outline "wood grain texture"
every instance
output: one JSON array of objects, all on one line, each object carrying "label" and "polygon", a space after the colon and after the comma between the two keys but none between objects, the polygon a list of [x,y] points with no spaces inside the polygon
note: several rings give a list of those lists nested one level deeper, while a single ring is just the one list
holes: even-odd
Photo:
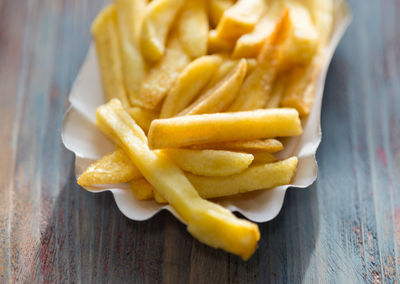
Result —
[{"label": "wood grain texture", "polygon": [[61,145],[60,132],[64,112],[68,105],[67,97],[90,43],[90,23],[103,4],[103,0],[0,0],[0,283],[28,282],[119,283],[126,282],[149,283],[361,283],[400,283],[400,32],[400,1],[350,0],[354,19],[335,55],[329,71],[324,97],[322,118],[323,140],[318,152],[319,178],[309,189],[288,191],[282,211],[275,220],[260,225],[261,237],[258,250],[248,262],[218,250],[212,249],[192,239],[183,226],[165,211],[146,222],[131,221],[120,213],[110,193],[92,194],[80,189],[74,180],[74,156]]}]

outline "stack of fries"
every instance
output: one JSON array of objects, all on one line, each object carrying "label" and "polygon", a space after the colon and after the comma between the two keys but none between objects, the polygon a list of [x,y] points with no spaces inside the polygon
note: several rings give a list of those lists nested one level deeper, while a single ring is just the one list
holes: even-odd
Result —
[{"label": "stack of fries", "polygon": [[289,184],[294,178],[297,165],[297,157],[279,160],[273,155],[285,147],[278,138],[296,136],[303,133],[300,118],[309,115],[325,49],[331,33],[333,18],[333,0],[154,0],[148,3],[144,0],[116,0],[102,10],[91,27],[96,46],[104,91],[108,102],[97,109],[98,128],[116,144],[116,150],[90,165],[77,181],[82,186],[97,186],[107,184],[129,183],[137,200],[153,199],[157,202],[170,204],[187,224],[189,232],[200,241],[248,259],[256,249],[260,234],[257,225],[246,220],[239,219],[226,209],[205,199],[227,196]]}]

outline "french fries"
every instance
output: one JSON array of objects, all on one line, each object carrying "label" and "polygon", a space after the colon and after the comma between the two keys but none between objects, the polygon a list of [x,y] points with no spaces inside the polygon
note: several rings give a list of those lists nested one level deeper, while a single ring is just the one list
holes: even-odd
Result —
[{"label": "french fries", "polygon": [[165,149],[164,152],[170,158],[182,169],[193,174],[204,176],[226,176],[238,173],[246,169],[252,162],[254,157],[250,154],[227,151],[215,150],[200,150],[178,149]]},{"label": "french fries", "polygon": [[84,186],[91,186],[107,184],[113,184],[129,182],[133,179],[141,177],[142,175],[136,167],[132,163],[123,150],[119,148],[113,152],[110,153],[88,167],[80,176],[77,181],[79,185]]},{"label": "french fries", "polygon": [[122,65],[121,60],[117,26],[117,12],[114,4],[110,4],[99,13],[92,25],[91,30],[95,43],[101,74],[104,92],[107,99],[118,98],[125,107],[129,105],[124,85],[124,77],[122,71]]},{"label": "french fries", "polygon": [[145,58],[151,62],[155,62],[161,59],[164,53],[168,34],[175,18],[185,1],[183,0],[152,0],[146,7],[142,25],[141,38],[140,45],[141,43],[141,50]]},{"label": "french fries", "polygon": [[153,110],[159,105],[164,97],[165,97],[182,70],[189,64],[190,60],[176,35],[172,35],[167,46],[166,52],[161,60],[152,68],[147,76],[142,83],[140,94],[144,107]]},{"label": "french fries", "polygon": [[191,62],[180,74],[171,90],[169,92],[162,107],[160,115],[161,118],[167,118],[175,115],[189,105],[200,91],[209,81],[217,70],[222,61],[221,56],[215,55],[201,57]]},{"label": "french fries", "polygon": [[302,129],[298,113],[295,109],[278,108],[274,109],[259,110],[231,113],[226,113],[195,115],[153,120],[148,135],[150,149],[172,148],[176,148],[199,144],[240,140],[249,140],[263,138],[268,138],[292,136],[301,135]]},{"label": "french fries", "polygon": [[224,111],[232,102],[235,98],[239,90],[246,73],[247,68],[247,64],[245,59],[241,59],[238,63],[236,67],[234,68],[223,78],[214,86],[207,90],[194,102],[178,115],[188,115],[208,113],[212,113]]},{"label": "french fries", "polygon": [[207,0],[197,0],[193,1],[186,1],[182,9],[178,24],[178,32],[179,38],[185,50],[190,57],[195,58],[206,55],[207,51],[208,31],[209,27],[208,23],[207,8]]},{"label": "french fries", "polygon": [[[96,114],[99,129],[117,145],[115,150],[92,164],[78,177],[78,184],[93,188],[113,184],[128,183],[136,199],[170,204],[185,223],[189,232],[200,241],[213,247],[222,249],[248,259],[256,248],[260,235],[257,225],[237,218],[227,210],[218,205],[205,200],[290,184],[295,177],[298,159],[286,156],[291,147],[277,155],[272,154],[285,149],[279,138],[301,135],[303,131],[300,118],[310,114],[325,52],[332,31],[334,4],[332,0],[192,0],[113,0],[113,4],[109,5],[99,13],[92,26],[105,96],[108,102],[98,108]],[[287,159],[279,160],[284,154]]]},{"label": "french fries", "polygon": [[222,248],[232,253],[239,255],[244,259],[248,259],[256,248],[260,235],[257,225],[242,219],[238,219],[229,211],[220,206],[202,199],[181,170],[164,155],[150,150],[147,145],[141,138],[144,134],[141,129],[124,110],[118,99],[114,99],[97,109],[97,120],[99,128],[125,150],[132,161],[156,190],[160,194],[168,201],[187,224],[188,231],[199,240],[215,248]]}]

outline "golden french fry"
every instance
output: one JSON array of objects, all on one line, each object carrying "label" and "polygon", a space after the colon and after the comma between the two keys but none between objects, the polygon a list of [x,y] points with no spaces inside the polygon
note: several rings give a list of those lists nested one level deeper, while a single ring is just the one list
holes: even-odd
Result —
[{"label": "golden french fry", "polygon": [[199,144],[232,141],[292,136],[301,135],[302,129],[297,109],[279,108],[277,109],[264,109],[249,111],[230,113],[207,114],[186,116],[154,120],[151,124],[148,136],[150,147],[154,149],[169,148],[176,148]]},{"label": "golden french fry", "polygon": [[142,129],[147,133],[150,127],[150,125],[153,120],[158,118],[158,114],[155,112],[144,109],[140,107],[132,107],[125,110],[129,113],[129,114]]},{"label": "golden french fry", "polygon": [[247,68],[247,64],[245,59],[241,59],[235,68],[234,68],[222,79],[216,85],[209,89],[206,89],[203,94],[200,95],[199,98],[178,115],[188,115],[208,113],[212,113],[224,111],[232,102],[235,98],[241,86],[246,73]]},{"label": "golden french fry", "polygon": [[333,9],[334,9],[333,4],[333,0],[313,0],[307,1],[315,25],[318,32],[318,36],[320,45],[324,47],[328,42],[332,31],[333,21],[333,14],[334,16]]},{"label": "golden french fry", "polygon": [[235,45],[235,41],[230,40],[218,37],[216,30],[210,30],[208,33],[208,44],[207,42],[208,48],[208,52],[211,53],[225,52],[229,52],[233,49]]},{"label": "golden french fry", "polygon": [[287,74],[285,71],[285,73],[278,77],[275,81],[272,88],[271,93],[266,104],[265,108],[277,108],[280,106],[280,102],[284,94],[286,86],[287,86],[288,82],[287,78]]},{"label": "golden french fry", "polygon": [[239,141],[224,142],[220,143],[208,143],[196,145],[193,145],[188,148],[193,149],[204,149],[223,150],[240,151],[247,152],[255,150],[259,150],[266,151],[271,153],[276,152],[283,150],[283,144],[279,140],[273,139],[267,139],[263,140]]},{"label": "golden french fry", "polygon": [[257,225],[248,221],[235,217],[231,212],[216,204],[201,199],[196,190],[185,176],[182,171],[161,152],[151,151],[146,143],[141,138],[145,135],[140,127],[133,121],[117,99],[113,99],[108,103],[99,107],[96,114],[99,128],[125,150],[132,162],[136,165],[143,175],[154,187],[172,206],[188,226],[188,231],[201,242],[216,248],[221,248],[235,254],[240,255],[243,259],[247,259],[253,254],[260,236]]},{"label": "golden french fry", "polygon": [[185,1],[180,15],[178,24],[177,26],[179,38],[187,54],[193,58],[196,58],[201,56],[206,55],[207,51],[208,31],[209,29],[207,11],[206,5],[207,6],[206,0],[196,0],[194,1]]},{"label": "golden french fry", "polygon": [[206,176],[225,176],[238,173],[246,169],[252,163],[253,157],[251,154],[240,153],[236,152],[216,150],[200,150],[178,149],[165,149],[164,151],[168,157],[172,159],[181,169],[197,175]]},{"label": "golden french fry", "polygon": [[213,76],[222,61],[221,56],[215,55],[211,55],[207,56],[203,56],[191,62],[180,74],[175,83],[169,92],[163,104],[160,115],[161,118],[166,118],[174,116],[188,106],[191,101],[196,97],[200,91],[209,81]]},{"label": "golden french fry", "polygon": [[143,178],[141,178],[130,181],[130,187],[134,195],[137,200],[149,200],[153,198],[154,194],[154,190],[152,185]]},{"label": "golden french fry", "polygon": [[282,14],[282,15],[275,28],[274,31],[269,40],[266,41],[260,54],[258,59],[259,63],[257,67],[247,76],[236,99],[229,108],[229,111],[237,111],[257,109],[265,107],[268,100],[272,85],[276,77],[278,71],[282,50],[283,43],[285,42],[291,29],[291,23],[289,19],[289,14],[286,9]]},{"label": "golden french fry", "polygon": [[129,104],[124,85],[124,79],[122,70],[120,50],[117,26],[117,12],[114,4],[110,4],[99,13],[92,25],[91,30],[95,43],[99,64],[104,92],[107,99],[118,98],[124,106],[129,106]]},{"label": "golden french fry", "polygon": [[253,164],[263,164],[275,162],[277,161],[277,159],[272,153],[265,151],[259,151],[255,150],[257,151],[251,151],[251,153],[254,157]]},{"label": "golden french fry", "polygon": [[313,104],[315,91],[320,70],[320,62],[318,57],[307,66],[294,68],[289,76],[288,80],[288,84],[285,91],[282,99],[280,103],[283,107],[292,107],[298,110],[300,116],[307,116],[310,112]]},{"label": "golden french fry", "polygon": [[137,41],[137,37],[138,30],[141,24],[141,16],[140,12],[143,12],[146,2],[145,0],[114,0],[117,11],[119,36],[121,51],[122,66],[126,91],[131,104],[140,106],[141,102],[139,94],[141,84],[146,72],[146,65],[139,49],[139,42]]},{"label": "golden french fry", "polygon": [[[257,165],[252,166],[240,173],[229,176],[217,177],[209,177],[199,176],[188,173],[185,174],[196,190],[201,197],[207,199],[223,197],[259,190],[273,188],[282,185],[290,184],[295,175],[298,161],[297,157],[292,157],[285,160],[276,162]],[[164,197],[153,190],[156,201],[160,203],[165,203],[167,202]],[[144,179],[142,182],[145,183]]]},{"label": "golden french fry", "polygon": [[165,52],[165,46],[170,29],[177,14],[185,1],[183,0],[152,0],[146,7],[142,25],[141,38],[140,45],[141,43],[141,50],[145,58],[150,61],[153,62],[160,60]]},{"label": "golden french fry", "polygon": [[244,58],[252,57],[256,58],[258,55],[263,45],[267,38],[271,36],[274,31],[275,25],[281,15],[282,11],[282,1],[272,1],[271,5],[263,16],[251,32],[243,35],[237,40],[233,53],[233,58],[239,58],[246,57]]},{"label": "golden french fry", "polygon": [[139,171],[128,158],[123,150],[119,148],[89,166],[80,176],[77,181],[79,185],[84,186],[89,186],[105,184],[109,184],[124,183],[136,178],[143,176]]},{"label": "golden french fry", "polygon": [[235,4],[224,12],[216,28],[218,37],[233,40],[235,40],[245,33],[251,32],[258,21],[265,11],[266,9],[266,4],[264,0],[238,0]]},{"label": "golden french fry", "polygon": [[228,55],[221,53],[220,55],[222,59],[223,60],[218,69],[212,77],[205,88],[205,89],[209,89],[225,77],[228,73],[230,71],[238,64],[239,60],[233,59],[231,59]]},{"label": "golden french fry", "polygon": [[208,11],[211,23],[215,28],[218,24],[220,19],[225,11],[234,5],[235,0],[209,0],[208,7],[209,11]]},{"label": "golden french fry", "polygon": [[142,83],[141,89],[140,91],[141,99],[145,108],[151,109],[155,109],[166,95],[183,69],[189,64],[190,60],[188,56],[185,52],[179,40],[174,33],[169,40],[165,54],[159,62],[152,68],[147,76]]}]

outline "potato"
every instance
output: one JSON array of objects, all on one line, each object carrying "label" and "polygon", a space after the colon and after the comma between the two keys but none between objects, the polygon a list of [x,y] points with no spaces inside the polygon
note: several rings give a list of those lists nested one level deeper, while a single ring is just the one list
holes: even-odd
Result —
[{"label": "potato", "polygon": [[[295,175],[298,161],[297,157],[292,157],[284,160],[276,162],[257,165],[252,166],[240,173],[229,176],[217,177],[209,177],[199,176],[188,173],[185,174],[196,189],[199,195],[203,198],[207,199],[223,197],[259,190],[273,188],[282,185],[290,184]],[[167,201],[155,191],[153,190],[156,201],[160,203],[166,203]]]},{"label": "potato", "polygon": [[243,140],[251,140],[255,139],[280,137],[301,135],[302,129],[298,113],[295,109],[284,108],[274,109],[258,110],[241,112],[195,115],[153,120],[148,134],[149,146],[154,149],[169,148],[176,148],[199,144]]},{"label": "potato", "polygon": [[257,225],[248,221],[235,217],[230,211],[218,205],[202,199],[200,197],[195,189],[180,169],[161,152],[151,151],[142,138],[144,134],[140,127],[133,121],[117,99],[113,99],[108,103],[99,107],[96,112],[98,125],[101,130],[124,149],[133,163],[137,166],[144,176],[156,190],[160,194],[166,199],[188,226],[188,231],[199,240],[210,246],[223,249],[247,259],[251,256],[256,248],[260,235]]},{"label": "potato", "polygon": [[178,115],[188,115],[208,113],[212,113],[224,111],[232,102],[235,98],[242,84],[244,78],[246,74],[247,66],[246,60],[241,59],[235,68],[234,68],[223,78],[214,86],[209,89],[206,89],[199,97],[199,98]]},{"label": "potato", "polygon": [[263,164],[275,162],[277,161],[277,159],[272,153],[265,151],[259,151],[255,150],[257,151],[250,151],[254,158],[253,162],[253,166],[255,164]]},{"label": "potato", "polygon": [[235,4],[224,12],[218,24],[216,29],[218,37],[227,39],[231,40],[235,40],[242,35],[252,31],[254,27],[258,21],[264,13],[266,9],[266,4],[264,0],[238,0]]},{"label": "potato", "polygon": [[225,11],[229,8],[234,5],[235,0],[209,0],[208,3],[208,12],[211,23],[214,28],[218,25],[220,19]]},{"label": "potato", "polygon": [[134,107],[130,108],[125,109],[129,114],[142,129],[147,133],[149,129],[150,125],[153,120],[158,118],[158,114],[155,112],[151,111],[138,107]]},{"label": "potato", "polygon": [[143,178],[139,178],[139,179],[132,180],[129,184],[132,191],[134,195],[137,200],[149,200],[153,198],[154,194],[154,189],[152,185]]},{"label": "potato", "polygon": [[216,30],[210,30],[208,33],[208,44],[207,42],[208,48],[208,52],[210,53],[227,52],[231,52],[233,49],[235,45],[235,41],[222,38],[220,38],[217,34]]},{"label": "potato", "polygon": [[146,7],[142,25],[141,38],[140,44],[142,53],[146,59],[151,62],[155,62],[161,59],[165,51],[165,46],[168,34],[177,15],[185,1],[183,0],[152,0]]},{"label": "potato", "polygon": [[207,6],[206,0],[197,0],[193,1],[186,1],[182,9],[177,27],[178,31],[179,38],[185,50],[190,57],[195,58],[206,55],[207,51],[208,31],[209,29],[207,12],[206,4]]},{"label": "potato", "polygon": [[287,38],[291,29],[291,24],[287,10],[285,10],[282,14],[281,18],[275,26],[274,31],[269,40],[266,41],[260,54],[258,59],[259,63],[257,67],[247,76],[236,99],[229,108],[229,111],[234,111],[251,110],[265,107],[269,97],[273,83],[276,77],[278,71],[283,45]]},{"label": "potato", "polygon": [[196,145],[193,145],[188,148],[193,149],[206,149],[223,150],[242,151],[246,152],[254,150],[259,150],[271,152],[271,153],[276,152],[283,150],[283,144],[279,140],[273,139],[266,139],[264,140],[237,141],[217,143],[208,143]]},{"label": "potato", "polygon": [[95,43],[99,64],[104,92],[107,99],[118,98],[124,106],[129,106],[127,95],[125,89],[125,84],[123,75],[117,26],[117,12],[114,4],[110,4],[99,13],[92,25],[91,30]]},{"label": "potato", "polygon": [[333,0],[311,0],[306,2],[309,6],[309,7],[312,18],[318,32],[318,38],[320,45],[324,47],[328,42],[332,31],[333,21],[334,21],[333,17],[334,13],[333,14],[334,5]]},{"label": "potato", "polygon": [[280,105],[281,100],[284,94],[286,86],[289,84],[286,71],[285,73],[279,76],[278,77],[275,81],[272,88],[271,93],[265,106],[265,108],[278,108]]},{"label": "potato", "polygon": [[191,103],[196,97],[200,91],[209,81],[213,76],[222,61],[221,56],[215,55],[201,57],[191,62],[180,74],[175,83],[169,92],[162,106],[160,117],[165,118],[172,117],[181,111]]},{"label": "potato", "polygon": [[185,52],[176,35],[174,33],[169,40],[165,54],[159,62],[152,68],[147,76],[142,83],[140,94],[144,107],[153,110],[158,106],[171,88],[179,76],[180,72],[189,64],[190,60],[188,56]]},{"label": "potato", "polygon": [[247,168],[251,164],[254,157],[250,154],[240,153],[228,151],[214,150],[200,150],[178,149],[165,149],[164,151],[168,157],[172,159],[181,169],[197,175],[206,176],[225,176],[235,174],[240,172]]},{"label": "potato", "polygon": [[118,148],[118,149],[105,156],[99,160],[89,166],[79,177],[77,181],[79,185],[84,186],[90,186],[106,184],[112,184],[129,182],[131,180],[142,176],[138,169],[134,166],[125,153],[122,149]]},{"label": "potato", "polygon": [[129,100],[132,105],[140,106],[141,102],[139,94],[141,83],[145,75],[147,67],[140,51],[137,32],[141,25],[141,12],[143,12],[146,4],[146,0],[114,0],[117,9],[119,37],[121,50],[122,66],[126,90]]}]

